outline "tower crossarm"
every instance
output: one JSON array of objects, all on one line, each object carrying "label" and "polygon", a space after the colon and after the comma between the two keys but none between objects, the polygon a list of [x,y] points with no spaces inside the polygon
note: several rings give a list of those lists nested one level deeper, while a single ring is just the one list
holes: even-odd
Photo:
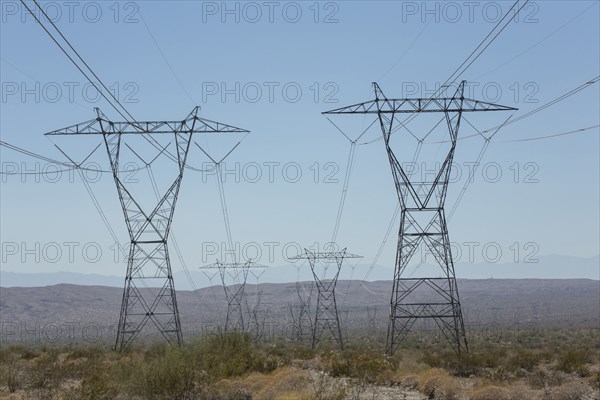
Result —
[{"label": "tower crossarm", "polygon": [[457,92],[454,96],[450,97],[410,98],[399,98],[391,99],[386,97],[377,83],[373,82],[376,99],[324,112],[321,114],[378,114],[421,113],[444,112],[444,113],[461,112],[490,111],[498,111],[517,110],[515,108],[478,100],[463,97],[463,92],[466,81],[462,81]]},{"label": "tower crossarm", "polygon": [[364,257],[354,254],[348,253],[344,250],[336,252],[313,252],[309,250],[305,250],[305,252],[299,255],[288,258],[291,260],[296,261],[305,259],[314,260],[333,260],[355,258],[362,258]]},{"label": "tower crossarm", "polygon": [[111,121],[97,109],[97,117],[91,120],[46,133],[45,135],[79,135],[102,134],[161,134],[184,133],[248,133],[249,131],[244,129],[214,121],[198,117],[197,114],[199,107],[195,107],[193,111],[184,119],[180,121],[149,121],[119,122]]},{"label": "tower crossarm", "polygon": [[352,105],[324,112],[321,114],[382,114],[415,113],[450,112],[502,111],[515,110],[517,108],[466,98],[457,98],[450,97],[446,98],[420,98],[378,99]]}]

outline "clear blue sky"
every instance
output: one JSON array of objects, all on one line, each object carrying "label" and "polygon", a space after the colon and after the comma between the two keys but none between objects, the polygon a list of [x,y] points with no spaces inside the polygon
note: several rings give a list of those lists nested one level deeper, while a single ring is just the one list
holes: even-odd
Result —
[{"label": "clear blue sky", "polygon": [[[497,21],[496,14],[507,10],[513,2],[417,2],[371,1],[240,3],[176,1],[77,3],[45,2],[57,25],[107,85],[118,89],[120,99],[137,120],[180,120],[196,105],[202,106],[202,116],[253,131],[224,164],[229,169],[238,161],[242,175],[239,183],[229,174],[225,186],[233,238],[243,246],[253,242],[268,252],[267,242],[277,242],[274,260],[263,255],[264,264],[282,265],[281,248],[287,243],[326,243],[332,236],[350,144],[320,112],[373,98],[371,81],[377,81],[389,97],[426,96],[428,90],[443,82],[488,33]],[[500,131],[482,159],[488,175],[480,168],[450,222],[450,239],[464,247],[464,242],[498,243],[506,263],[513,259],[512,243],[518,243],[522,260],[527,243],[535,243],[537,255],[596,256],[599,252],[599,130],[538,141],[504,143],[500,141],[548,135],[599,124],[599,88],[597,84],[552,107]],[[517,107],[519,116],[597,76],[600,68],[600,7],[596,1],[539,1],[530,3],[461,78],[471,83],[469,96]],[[124,265],[111,259],[111,239],[80,179],[64,173],[57,182],[29,175],[4,176],[1,191],[2,244],[7,251],[1,268],[12,271],[69,271],[122,275]],[[85,92],[85,80],[17,1],[2,1],[1,48],[2,108],[0,122],[2,140],[53,158],[64,159],[43,133],[93,118],[96,105],[115,121],[121,119],[104,100],[93,101],[94,89]],[[382,141],[358,147],[337,241],[370,263],[380,245],[397,201]],[[172,227],[189,268],[203,264],[202,243],[226,241],[215,176],[187,171]],[[91,186],[119,238],[126,242],[126,232],[112,177],[105,175]],[[481,137],[459,142],[455,160],[462,172],[450,190],[446,207],[451,208],[467,179],[468,163],[476,159],[482,145]],[[2,148],[2,171],[47,168],[43,163]],[[508,115],[489,113],[468,118],[479,130],[500,124]],[[354,136],[372,121],[363,117],[336,121],[349,134]],[[396,223],[378,264],[392,267],[395,255]],[[24,250],[38,246],[52,253],[55,242],[64,254],[55,261],[49,252],[38,262]],[[80,249],[95,242],[104,253],[98,262],[85,262]],[[197,166],[207,161],[196,147],[189,161]],[[75,153],[91,145],[78,139],[68,144]],[[66,256],[69,242],[77,242],[73,262]],[[210,144],[215,152],[232,141]],[[263,176],[252,183],[256,164]],[[364,138],[376,138],[379,132],[371,129]],[[326,176],[331,172],[338,183],[327,183]],[[298,165],[303,176],[292,183]],[[465,123],[461,136],[474,132]],[[102,153],[96,160],[109,168]],[[282,177],[283,165],[287,167],[288,179]],[[498,169],[502,175],[497,182],[493,176]],[[269,182],[269,164],[275,174]]]}]

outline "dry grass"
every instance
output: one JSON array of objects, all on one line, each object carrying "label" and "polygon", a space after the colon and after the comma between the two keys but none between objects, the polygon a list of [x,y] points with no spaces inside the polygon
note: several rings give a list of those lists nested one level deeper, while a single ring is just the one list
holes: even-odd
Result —
[{"label": "dry grass", "polygon": [[473,390],[468,400],[527,400],[532,399],[539,400],[539,393],[521,384],[511,385],[507,387],[493,386],[486,386]]},{"label": "dry grass", "polygon": [[419,391],[431,399],[448,400],[457,400],[461,397],[463,392],[458,379],[451,377],[447,371],[439,369],[431,369],[420,374],[419,383],[420,381]]},{"label": "dry grass", "polygon": [[[588,400],[592,398],[593,391],[590,387],[582,382],[570,382],[563,385],[547,389],[543,391],[540,400]],[[596,391],[596,399],[598,399],[598,394]]]},{"label": "dry grass", "polygon": [[244,336],[224,338],[214,338],[190,343],[181,349],[160,345],[135,350],[122,354],[99,348],[75,348],[35,349],[23,347],[5,347],[0,350],[0,399],[97,400],[194,400],[367,400],[421,399],[452,400],[599,400],[597,393],[600,388],[600,360],[595,354],[597,348],[572,346],[531,349],[509,346],[475,348],[461,359],[443,348],[417,349],[401,349],[393,358],[387,359],[374,350],[310,351],[288,344],[273,346],[257,346]]},{"label": "dry grass", "polygon": [[305,371],[300,370],[287,367],[282,367],[267,375],[253,373],[243,379],[244,385],[251,389],[253,399],[261,400],[310,399],[311,387],[310,375]]}]

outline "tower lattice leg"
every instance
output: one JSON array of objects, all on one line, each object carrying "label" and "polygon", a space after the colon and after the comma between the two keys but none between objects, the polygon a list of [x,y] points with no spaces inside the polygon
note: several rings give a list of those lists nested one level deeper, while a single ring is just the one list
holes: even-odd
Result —
[{"label": "tower lattice leg", "polygon": [[181,327],[167,243],[176,203],[183,176],[184,168],[191,141],[191,134],[174,133],[179,165],[179,173],[152,211],[148,212],[136,201],[119,174],[119,158],[122,137],[120,133],[105,133],[104,139],[111,164],[114,179],[130,237],[130,248],[115,348],[119,351],[127,350],[150,320],[169,344],[181,345],[182,341]]},{"label": "tower lattice leg", "polygon": [[329,332],[334,339],[339,345],[342,350],[344,346],[341,330],[335,295],[336,276],[335,281],[322,281],[316,278],[318,293],[315,322],[313,328],[312,348],[315,348],[322,336],[323,332]]},{"label": "tower lattice leg", "polygon": [[[137,243],[131,245],[119,322],[117,334],[116,348],[120,351],[127,349],[149,321],[153,323],[168,343],[179,345],[182,343],[182,336],[176,297],[166,243]],[[153,276],[144,275],[148,269],[153,269]]]}]

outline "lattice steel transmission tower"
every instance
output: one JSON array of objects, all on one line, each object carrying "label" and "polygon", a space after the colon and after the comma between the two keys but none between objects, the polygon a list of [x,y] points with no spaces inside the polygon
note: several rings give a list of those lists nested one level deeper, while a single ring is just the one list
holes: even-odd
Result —
[{"label": "lattice steel transmission tower", "polygon": [[292,300],[289,304],[289,311],[293,321],[292,333],[295,339],[301,342],[309,337],[309,333],[312,334],[313,326],[311,311],[312,302],[315,285],[313,282],[307,283],[301,283],[301,272],[302,266],[295,265],[297,272],[297,279],[295,285],[286,287],[289,290],[295,290],[297,304]]},{"label": "lattice steel transmission tower", "polygon": [[245,294],[245,290],[247,279],[250,269],[263,269],[268,267],[266,266],[257,264],[250,260],[243,262],[234,262],[228,263],[217,260],[214,264],[201,267],[199,269],[216,269],[220,275],[227,302],[227,311],[224,332],[227,333],[233,331],[244,332],[246,327],[244,324],[243,307]]},{"label": "lattice steel transmission tower", "polygon": [[288,310],[292,319],[291,333],[293,338],[298,341],[302,341],[307,337],[306,333],[312,331],[311,301],[315,285],[312,283],[308,284],[304,284],[299,281],[292,285],[286,287],[287,290],[295,290],[297,295],[296,300],[288,303]]},{"label": "lattice steel transmission tower", "polygon": [[[246,133],[249,131],[197,117],[199,107],[195,107],[189,115],[182,120],[174,121],[114,122],[110,120],[97,108],[97,118],[92,120],[48,133],[45,135],[101,135],[108,155],[114,180],[127,227],[130,241],[126,275],[116,341],[116,349],[121,352],[129,347],[148,322],[152,322],[167,342],[178,345],[182,344],[182,333],[167,243],[180,188],[193,135],[199,133]],[[131,135],[140,136],[153,146],[157,153],[155,159],[162,155],[168,156],[177,165],[175,177],[155,206],[149,209],[141,205],[142,199],[133,195],[133,191],[130,184],[122,175],[128,172],[120,170],[122,151],[127,148],[140,157],[124,140]],[[154,137],[156,135],[171,135],[171,147],[161,145]],[[174,146],[174,155],[169,152]]]},{"label": "lattice steel transmission tower", "polygon": [[[346,249],[336,252],[315,252],[305,249],[304,253],[289,259],[292,260],[308,260],[315,282],[318,291],[315,319],[313,324],[312,347],[314,349],[320,340],[323,332],[329,331],[342,349],[344,348],[343,340],[340,323],[335,294],[335,290],[344,259],[355,258],[363,258],[360,256],[348,253],[347,254]],[[327,270],[330,264],[334,264],[335,270],[333,277],[326,280]],[[323,273],[319,276],[318,263],[323,263]]]},{"label": "lattice steel transmission tower", "polygon": [[[463,112],[504,111],[517,109],[486,102],[464,98],[464,80],[452,97],[390,99],[384,95],[377,83],[373,83],[376,99],[325,112],[322,114],[375,114],[379,121],[401,209],[400,225],[387,336],[386,353],[392,355],[418,319],[432,319],[458,354],[468,349],[447,228],[444,206],[457,138]],[[450,137],[450,147],[432,181],[413,181],[401,164],[390,144],[390,137],[397,129],[404,128],[408,118],[402,122],[396,118],[402,114],[443,113]],[[425,243],[443,272],[441,277],[405,277],[405,268],[421,243]],[[418,290],[427,290],[432,299],[423,300]]]}]

